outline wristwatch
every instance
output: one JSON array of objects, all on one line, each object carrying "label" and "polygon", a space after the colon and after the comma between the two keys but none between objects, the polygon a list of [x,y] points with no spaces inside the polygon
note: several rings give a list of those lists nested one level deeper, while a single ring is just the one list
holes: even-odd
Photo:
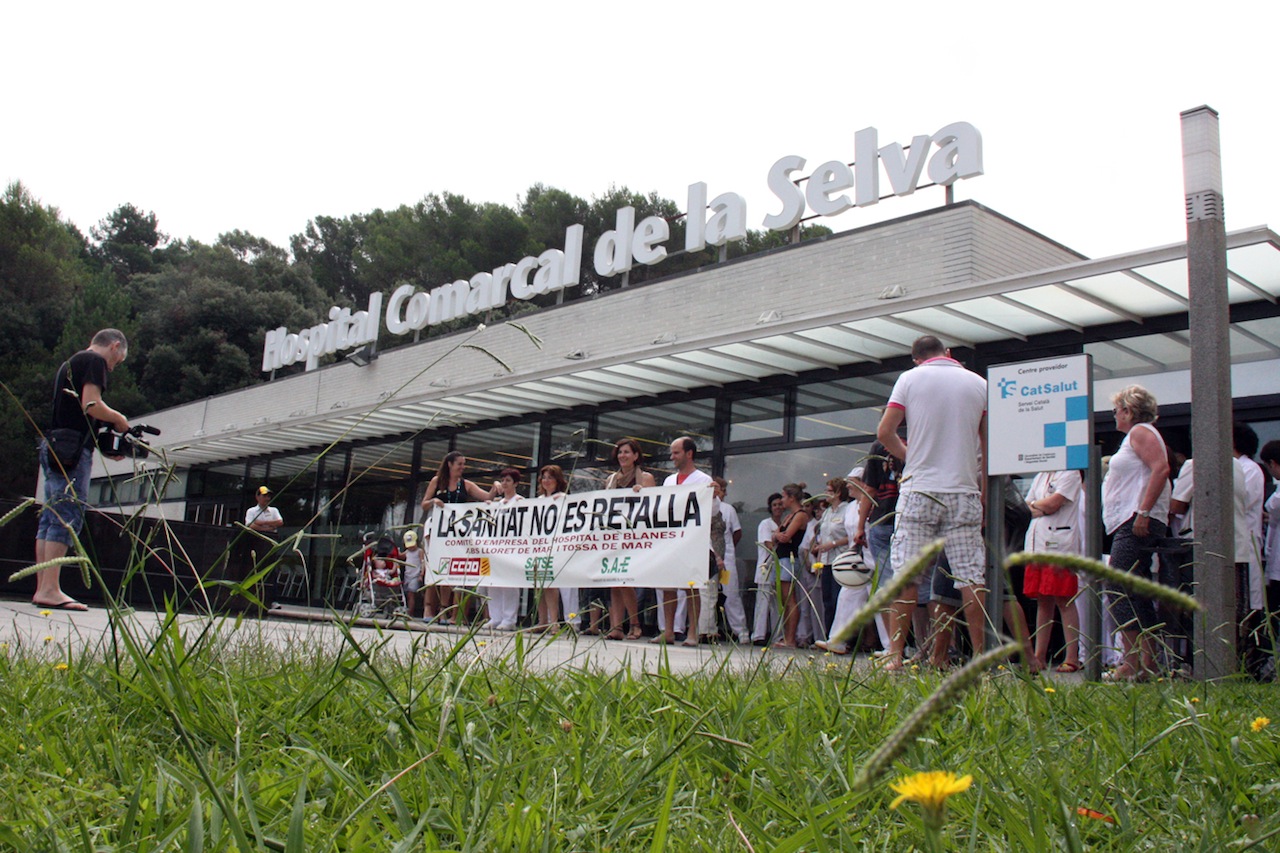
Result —
[{"label": "wristwatch", "polygon": [[1151,510],[1145,510],[1139,509],[1136,514],[1140,517],[1145,518],[1150,518],[1151,514]]}]

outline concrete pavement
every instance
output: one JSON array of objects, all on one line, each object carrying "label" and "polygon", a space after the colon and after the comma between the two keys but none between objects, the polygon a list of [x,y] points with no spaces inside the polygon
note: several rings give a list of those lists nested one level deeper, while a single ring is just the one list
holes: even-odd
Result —
[{"label": "concrete pavement", "polygon": [[[598,636],[576,635],[567,628],[554,637],[522,632],[525,666],[547,671],[566,667],[613,671],[655,672],[662,668],[675,673],[691,673],[710,668],[750,668],[762,665],[781,666],[819,653],[802,652],[784,653],[731,644],[704,645],[697,647],[651,645],[648,641],[607,641]],[[100,653],[111,646],[112,619],[108,609],[96,605],[84,612],[41,609],[24,600],[0,600],[0,641],[13,648],[46,649],[53,655]],[[316,608],[282,607],[271,610],[265,618],[239,618],[234,615],[212,617],[225,645],[269,643],[281,649],[305,647],[337,650],[344,642],[342,631],[330,612]],[[419,622],[376,624],[370,620],[359,620],[349,628],[365,648],[382,642],[390,653],[404,653],[425,648],[452,649],[459,641],[468,644],[466,651],[498,658],[514,652],[518,641],[516,633],[479,631],[469,635],[459,628],[427,627]],[[119,617],[143,635],[152,636],[158,631],[163,614],[131,609]],[[184,628],[203,629],[210,617],[184,612],[177,617]]]}]

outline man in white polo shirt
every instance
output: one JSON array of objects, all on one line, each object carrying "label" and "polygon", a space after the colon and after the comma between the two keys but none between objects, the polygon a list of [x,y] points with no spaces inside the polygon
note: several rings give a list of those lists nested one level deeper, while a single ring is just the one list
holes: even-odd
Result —
[{"label": "man in white polo shirt", "polygon": [[[961,596],[963,609],[975,655],[983,650],[986,623],[985,550],[982,534],[986,477],[979,465],[985,465],[986,380],[954,360],[938,338],[927,334],[913,342],[912,356],[915,366],[897,379],[876,434],[891,455],[905,460],[891,551],[892,566],[896,575],[927,543],[944,536],[948,559]],[[910,586],[894,604],[891,646],[885,669],[900,669],[911,616],[917,602],[917,586]],[[906,421],[908,432],[907,442],[898,437],[898,429]]]}]

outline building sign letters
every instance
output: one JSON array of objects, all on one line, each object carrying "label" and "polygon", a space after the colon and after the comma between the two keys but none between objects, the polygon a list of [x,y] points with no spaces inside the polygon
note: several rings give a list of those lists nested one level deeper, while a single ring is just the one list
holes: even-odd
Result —
[{"label": "building sign letters", "polygon": [[[803,191],[793,174],[806,168],[806,159],[792,154],[781,158],[768,170],[767,184],[782,208],[765,216],[760,224],[769,231],[789,230],[797,226],[808,211],[817,216],[835,216],[850,209],[879,203],[882,171],[894,196],[908,196],[916,190],[926,169],[931,182],[943,186],[983,174],[982,140],[979,131],[967,122],[955,122],[930,135],[916,135],[907,147],[895,142],[881,147],[874,126],[855,133],[853,167],[840,160],[825,161],[811,172]],[[584,254],[584,227],[576,224],[567,228],[562,249],[553,249],[422,292],[412,284],[401,284],[387,300],[384,321],[387,331],[397,336],[503,305],[509,297],[524,300],[579,284]],[[365,310],[332,307],[326,322],[293,333],[283,326],[266,332],[261,369],[266,372],[301,362],[311,371],[323,356],[375,342],[383,309],[383,293],[373,293]],[[625,273],[635,264],[656,265],[666,257],[671,228],[665,219],[653,215],[636,223],[634,207],[618,209],[614,228],[601,235],[588,256],[596,273],[605,278]],[[742,195],[728,191],[708,200],[708,186],[700,181],[689,186],[684,250],[694,252],[747,237],[747,209]]]}]

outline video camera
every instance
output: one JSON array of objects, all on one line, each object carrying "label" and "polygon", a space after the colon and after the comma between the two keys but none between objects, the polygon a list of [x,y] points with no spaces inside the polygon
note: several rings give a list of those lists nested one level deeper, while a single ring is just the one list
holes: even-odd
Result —
[{"label": "video camera", "polygon": [[161,429],[144,424],[133,425],[127,432],[114,431],[108,424],[102,423],[96,429],[96,441],[98,448],[103,455],[110,457],[121,457],[137,459],[146,459],[150,454],[150,448],[140,439],[144,435],[161,435]]}]

